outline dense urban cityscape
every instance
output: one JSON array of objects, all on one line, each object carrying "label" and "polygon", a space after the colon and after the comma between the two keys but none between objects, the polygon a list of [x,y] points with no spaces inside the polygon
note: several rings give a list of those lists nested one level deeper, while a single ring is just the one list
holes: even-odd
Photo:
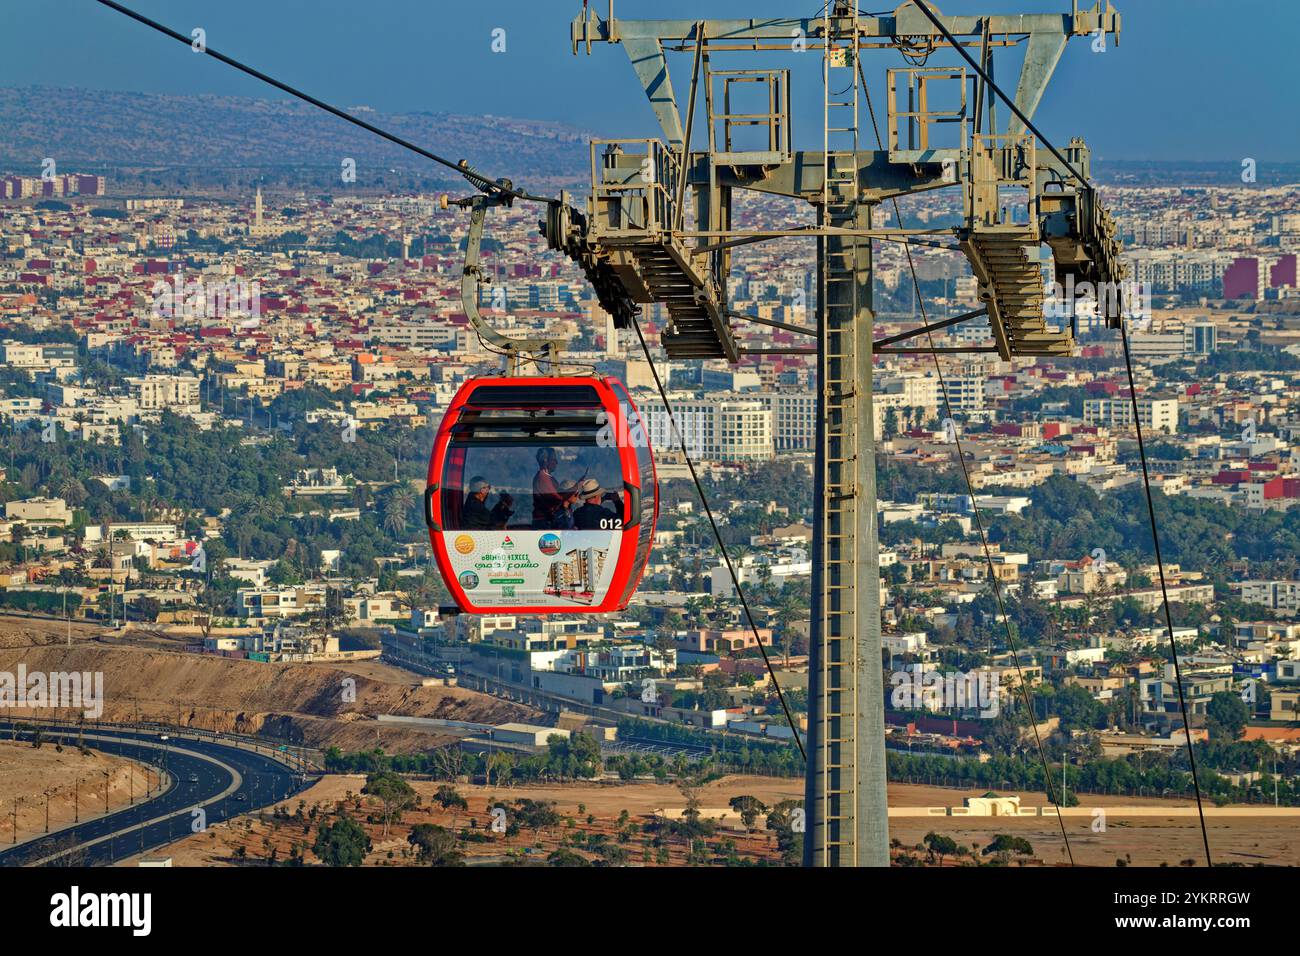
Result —
[{"label": "dense urban cityscape", "polygon": [[[378,179],[348,154],[273,167],[203,159],[186,144],[156,169],[123,146],[103,160],[18,156],[0,135],[0,866],[153,867],[790,867],[827,864],[807,828],[829,778],[826,701],[833,642],[874,638],[857,616],[847,637],[826,622],[838,588],[879,624],[879,687],[853,684],[854,706],[882,712],[887,791],[880,865],[940,868],[1298,866],[1300,845],[1300,185],[1257,174],[1254,158],[1200,176],[1175,163],[1110,164],[1073,140],[1058,164],[1098,178],[1077,194],[1117,242],[1122,310],[1111,312],[1104,283],[1061,282],[1071,249],[1032,170],[1054,162],[1029,134],[1031,231],[1003,208],[997,228],[1023,228],[1050,253],[1018,264],[1042,287],[1039,339],[1070,345],[1027,353],[978,251],[980,111],[960,175],[922,151],[867,150],[861,178],[884,177],[866,228],[867,333],[857,434],[828,407],[854,387],[833,387],[836,244],[854,230],[831,228],[835,180],[829,79],[816,222],[778,186],[791,157],[787,91],[770,95],[771,150],[749,154],[716,144],[712,80],[698,162],[684,142],[592,141],[568,124],[485,115],[493,155],[438,170],[438,189],[393,167]],[[821,13],[828,71],[853,68],[864,11],[835,0]],[[616,244],[640,226],[602,191],[639,190],[666,221],[655,261]],[[603,382],[620,407],[616,441],[563,438],[589,426],[570,381]],[[718,303],[728,327],[715,353],[689,353],[681,330]],[[1118,38],[1117,14],[1075,6],[1067,34]],[[915,71],[925,66],[904,5],[884,22]],[[615,41],[611,22],[582,6],[572,47]],[[520,185],[529,161],[561,198],[543,207]],[[867,503],[850,532],[825,517],[844,497]],[[256,100],[207,97],[202,109],[262,116]],[[880,568],[864,597],[831,563]],[[864,461],[866,477],[840,495],[828,475]],[[1000,148],[992,206],[1019,175]],[[311,151],[287,121],[272,141]],[[675,54],[708,49],[700,23]],[[478,382],[501,391],[460,414]],[[706,261],[722,273],[679,288]],[[1104,255],[1079,238],[1078,261]]]}]

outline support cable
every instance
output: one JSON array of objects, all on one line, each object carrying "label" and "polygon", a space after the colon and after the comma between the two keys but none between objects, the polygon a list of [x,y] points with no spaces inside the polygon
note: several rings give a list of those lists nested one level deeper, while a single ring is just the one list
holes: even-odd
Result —
[{"label": "support cable", "polygon": [[[1142,468],[1143,484],[1162,592],[1162,601],[1171,653],[1179,692],[1180,711],[1187,740],[1187,751],[1208,867],[1213,865],[1204,815],[1203,802],[1195,760],[1190,723],[1183,687],[1160,543],[1156,515],[1140,421],[1128,336],[1122,319],[1123,307],[1121,302],[1119,308],[1119,323]],[[954,37],[930,9],[924,0],[910,1],[942,32],[993,93],[1004,102],[1025,126],[1070,172],[1088,193],[1096,193],[1096,187],[1076,170],[994,81],[991,75],[981,68],[966,50],[957,45]]]},{"label": "support cable", "polygon": [[662,402],[687,464],[698,495],[702,503],[714,536],[749,625],[755,637],[757,645],[801,755],[806,762],[807,756],[798,728],[781,688],[761,637],[712,510],[681,431],[676,425],[676,419],[652,355],[639,325],[639,318],[634,314],[632,318],[632,324],[646,358]]},{"label": "support cable", "polygon": [[1187,742],[1187,750],[1195,792],[1207,866],[1213,866],[1192,739],[1183,683],[1174,631],[1152,492],[1149,478],[1148,463],[1142,429],[1127,331],[1121,320],[1120,329],[1132,409],[1138,444],[1149,521],[1158,568],[1163,607],[1170,643],[1175,679]]},{"label": "support cable", "polygon": [[[1019,687],[1042,766],[1047,797],[1055,805],[1057,820],[1071,866],[1075,865],[1072,849],[1061,813],[1061,800],[1057,799],[1054,791],[1053,778],[1037,722],[1003,597],[994,568],[986,531],[984,527],[976,494],[962,450],[950,400],[949,391],[933,341],[933,334],[922,297],[919,280],[910,248],[904,246],[918,306],[943,398],[948,420],[953,423],[952,433],[957,459],[971,499],[975,522],[989,570],[989,579],[1006,631],[1008,646],[1011,650]],[[879,148],[883,148],[879,127],[867,84],[863,75],[863,86],[873,129]],[[901,224],[902,216],[898,200],[895,196],[892,201],[896,218]],[[860,60],[857,66],[861,74],[862,68]]]},{"label": "support cable", "polygon": [[[555,202],[552,198],[533,195],[500,182],[494,181],[472,169],[466,161],[456,162],[436,154],[293,87],[205,45],[200,51],[242,72],[405,149],[409,150],[457,172],[484,193],[537,202],[548,203]],[[101,4],[153,29],[194,49],[192,37],[184,35],[113,0],[96,0]]]}]

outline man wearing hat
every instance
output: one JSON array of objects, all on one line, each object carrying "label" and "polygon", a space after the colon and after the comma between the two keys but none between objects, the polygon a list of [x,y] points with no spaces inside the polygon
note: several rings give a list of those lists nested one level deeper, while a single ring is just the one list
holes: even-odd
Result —
[{"label": "man wearing hat", "polygon": [[557,496],[559,503],[555,511],[550,515],[548,527],[558,530],[571,529],[575,527],[573,513],[571,509],[579,494],[580,482],[573,480],[563,481],[558,487]]},{"label": "man wearing hat", "polygon": [[602,530],[611,528],[611,519],[619,517],[609,509],[603,506],[604,492],[595,478],[587,478],[580,485],[579,494],[583,503],[573,512],[574,527],[579,530]]},{"label": "man wearing hat", "polygon": [[487,530],[504,528],[509,518],[513,513],[511,508],[512,498],[503,492],[499,497],[498,503],[490,510],[486,505],[486,501],[491,491],[491,484],[482,476],[474,476],[469,483],[468,494],[462,509],[462,527],[467,530]]}]

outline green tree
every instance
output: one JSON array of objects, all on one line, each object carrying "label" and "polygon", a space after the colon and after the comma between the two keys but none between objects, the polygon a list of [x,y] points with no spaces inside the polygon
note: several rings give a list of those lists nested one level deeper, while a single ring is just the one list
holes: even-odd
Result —
[{"label": "green tree", "polygon": [[791,866],[798,865],[802,856],[803,838],[802,828],[796,828],[795,821],[802,816],[802,801],[783,800],[772,807],[766,819],[766,827],[776,833],[778,848],[785,864]]},{"label": "green tree", "polygon": [[1019,837],[1015,837],[1005,834],[998,834],[981,852],[985,855],[996,855],[1005,860],[1012,854],[1028,857],[1033,855],[1033,848],[1029,841]]},{"label": "green tree", "polygon": [[408,836],[408,843],[416,848],[418,858],[422,863],[432,866],[442,867],[463,865],[464,855],[459,849],[455,835],[444,827],[426,823],[421,823],[414,826]]},{"label": "green tree", "polygon": [[1243,737],[1249,716],[1248,707],[1239,695],[1229,691],[1220,691],[1213,695],[1206,708],[1206,725],[1212,740],[1234,741]]},{"label": "green tree", "polygon": [[550,736],[548,740],[547,769],[562,779],[591,779],[598,775],[603,767],[599,743],[591,735],[578,732],[565,738],[558,734]]},{"label": "green tree", "polygon": [[[434,800],[445,810],[468,810],[468,802],[454,787],[445,784],[439,786],[434,796]],[[453,812],[453,827],[455,824],[455,817]]]},{"label": "green tree", "polygon": [[627,849],[614,843],[603,843],[598,847],[598,852],[605,865],[618,867],[627,865],[630,855]]},{"label": "green tree", "polygon": [[371,842],[364,829],[349,817],[343,814],[333,823],[321,823],[312,851],[328,867],[360,866],[371,847]]},{"label": "green tree", "polygon": [[759,815],[766,812],[768,808],[758,798],[748,795],[739,795],[731,798],[729,802],[730,807],[739,813],[746,828],[752,830]]},{"label": "green tree", "polygon": [[550,866],[559,867],[588,867],[592,864],[583,856],[567,848],[560,848],[548,855],[547,862]]},{"label": "green tree", "polygon": [[402,814],[408,809],[419,804],[420,800],[419,796],[405,779],[393,772],[381,772],[368,776],[362,792],[379,800],[381,804],[384,827],[383,836],[387,837],[391,822],[401,819]]},{"label": "green tree", "polygon": [[955,840],[949,836],[938,834],[932,831],[926,834],[923,841],[933,855],[937,856],[941,867],[944,857],[959,854],[959,847]]}]

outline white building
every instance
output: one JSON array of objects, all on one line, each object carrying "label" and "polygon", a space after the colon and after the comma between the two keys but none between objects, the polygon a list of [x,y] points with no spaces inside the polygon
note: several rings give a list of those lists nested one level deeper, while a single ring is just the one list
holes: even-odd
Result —
[{"label": "white building", "polygon": [[[1103,398],[1099,399],[1086,399],[1084,403],[1084,422],[1088,425],[1115,428],[1131,428],[1133,424],[1133,414],[1132,400],[1128,398]],[[1139,417],[1143,427],[1155,431],[1162,431],[1172,435],[1178,429],[1178,401],[1174,399],[1159,399],[1145,398],[1137,401]]]},{"label": "white building", "polygon": [[1259,604],[1274,610],[1294,612],[1300,609],[1300,582],[1283,580],[1257,580],[1240,583],[1242,602],[1253,604]]},{"label": "white building", "polygon": [[[153,541],[161,543],[171,543],[180,540],[179,530],[174,523],[158,522],[115,522],[106,526],[106,536],[108,540],[115,540],[122,534],[136,542]],[[87,540],[90,540],[89,528],[87,528]]]},{"label": "white building", "polygon": [[57,524],[65,527],[72,519],[72,515],[65,501],[60,498],[50,498],[39,497],[30,499],[10,501],[5,504],[6,518],[13,522],[20,522],[28,524]]},{"label": "white building", "polygon": [[237,593],[237,604],[240,616],[256,618],[281,618],[297,616],[325,608],[325,588],[301,587],[240,588]]},{"label": "white building", "polygon": [[183,409],[198,410],[200,395],[200,382],[197,377],[153,374],[126,380],[132,396],[142,410]]},{"label": "white building", "polygon": [[[699,399],[678,399],[673,401],[676,425],[693,456],[699,459],[715,461],[759,461],[772,459],[774,453],[772,411],[762,399],[718,396]],[[676,444],[666,411],[659,405],[648,403],[641,410],[649,431],[651,443],[654,447],[669,448]]]},{"label": "white building", "polygon": [[769,407],[772,418],[772,432],[775,452],[815,449],[816,433],[816,396],[809,392],[769,392],[758,397]]}]

